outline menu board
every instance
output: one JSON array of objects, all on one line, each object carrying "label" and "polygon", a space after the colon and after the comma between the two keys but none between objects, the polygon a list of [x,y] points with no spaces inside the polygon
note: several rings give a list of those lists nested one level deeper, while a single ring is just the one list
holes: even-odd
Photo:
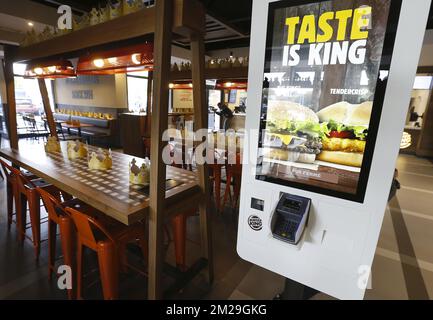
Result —
[{"label": "menu board", "polygon": [[294,1],[279,1],[271,3],[269,7],[266,53],[264,75],[258,161],[256,179],[268,181],[359,202],[363,202],[380,119],[387,78],[401,2],[393,0],[366,0],[361,2],[352,0],[316,1],[294,6]]},{"label": "menu board", "polygon": [[177,110],[180,109],[193,109],[193,91],[190,89],[175,89],[177,90],[173,90],[173,108]]}]

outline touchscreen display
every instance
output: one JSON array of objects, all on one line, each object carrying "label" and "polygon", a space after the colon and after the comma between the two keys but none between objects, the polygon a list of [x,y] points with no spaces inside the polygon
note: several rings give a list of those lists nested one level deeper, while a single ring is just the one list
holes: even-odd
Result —
[{"label": "touchscreen display", "polygon": [[381,114],[401,2],[392,0],[367,0],[363,1],[340,0],[336,1],[309,2],[279,1],[271,3],[269,8],[266,53],[264,68],[258,159],[256,178],[262,180],[286,185],[359,202],[363,202]]}]

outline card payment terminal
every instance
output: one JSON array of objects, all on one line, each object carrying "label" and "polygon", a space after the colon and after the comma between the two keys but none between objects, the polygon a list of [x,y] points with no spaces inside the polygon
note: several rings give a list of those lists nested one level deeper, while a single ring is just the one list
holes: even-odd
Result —
[{"label": "card payment terminal", "polygon": [[291,244],[298,244],[299,240],[300,240],[307,223],[311,203],[311,199],[285,193],[281,193],[280,199],[273,214],[271,222],[271,228],[274,239],[275,238]]}]

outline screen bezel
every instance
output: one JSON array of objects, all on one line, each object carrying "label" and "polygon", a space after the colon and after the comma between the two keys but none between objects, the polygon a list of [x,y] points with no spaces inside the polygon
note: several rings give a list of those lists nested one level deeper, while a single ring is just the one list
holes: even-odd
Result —
[{"label": "screen bezel", "polygon": [[[324,195],[351,201],[360,203],[364,203],[376,142],[387,85],[387,78],[384,82],[379,79],[380,72],[379,72],[374,95],[373,106],[369,128],[369,133],[358,182],[357,191],[355,194],[332,190],[305,184],[300,182],[290,181],[279,178],[256,174],[256,180],[272,183],[313,192]],[[402,5],[402,0],[391,0],[389,13],[379,68],[380,71],[388,71],[388,77],[395,43],[396,33]],[[283,0],[270,3],[268,10],[268,17],[266,41],[265,59],[263,68],[264,74],[270,72],[265,63],[270,60],[272,56],[272,45],[275,17],[275,12],[277,9],[301,6],[311,4],[319,4],[323,2],[327,2],[332,0]],[[260,113],[259,128],[261,128],[263,114],[263,109]],[[261,147],[261,141],[259,138],[257,152]],[[262,98],[264,88],[262,86]],[[256,158],[259,159],[259,153]],[[256,167],[260,166],[257,163]]]}]

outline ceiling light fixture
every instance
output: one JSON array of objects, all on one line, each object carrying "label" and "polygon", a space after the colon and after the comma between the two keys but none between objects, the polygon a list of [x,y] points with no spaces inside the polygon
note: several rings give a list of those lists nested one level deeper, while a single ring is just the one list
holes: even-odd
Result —
[{"label": "ceiling light fixture", "polygon": [[69,60],[60,60],[56,61],[51,61],[43,63],[29,63],[26,68],[24,75],[25,78],[41,78],[50,79],[63,78],[76,77],[76,73],[72,64]]},{"label": "ceiling light fixture", "polygon": [[35,68],[33,69],[35,70],[33,70],[36,75],[42,75],[43,73],[43,69],[39,67]]},{"label": "ceiling light fixture", "polygon": [[141,59],[140,54],[133,54],[131,57],[133,63],[137,65],[138,65],[142,62],[140,62]]},{"label": "ceiling light fixture", "polygon": [[142,44],[131,46],[100,52],[91,53],[79,58],[77,69],[77,74],[82,75],[107,75],[121,73],[125,73],[137,71],[146,71],[153,70],[153,66],[154,62],[153,57],[153,43],[146,42]]},{"label": "ceiling light fixture", "polygon": [[193,84],[188,82],[179,82],[177,83],[170,83],[169,86],[170,89],[179,90],[192,90],[193,86]]},{"label": "ceiling light fixture", "polygon": [[33,27],[34,25],[34,23],[32,22],[28,22],[28,26]]},{"label": "ceiling light fixture", "polygon": [[104,60],[102,59],[95,59],[93,62],[94,66],[98,68],[103,68],[105,64]]},{"label": "ceiling light fixture", "polygon": [[231,79],[233,80],[218,81],[216,85],[216,89],[229,90],[247,90],[247,85],[248,85],[247,81],[243,80]]}]

